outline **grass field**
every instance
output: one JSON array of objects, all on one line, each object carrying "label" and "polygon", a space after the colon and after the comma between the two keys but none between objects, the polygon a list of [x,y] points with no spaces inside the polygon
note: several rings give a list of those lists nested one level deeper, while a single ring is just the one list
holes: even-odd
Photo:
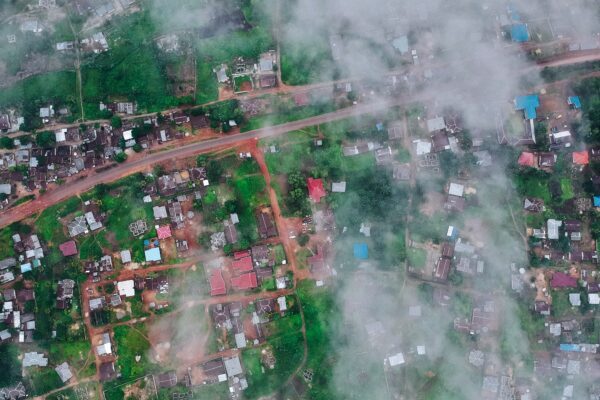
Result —
[{"label": "grass field", "polygon": [[[114,337],[116,345],[118,358],[117,363],[121,373],[123,381],[139,377],[149,372],[149,366],[148,353],[150,344],[144,335],[146,334],[146,327],[142,324],[138,324],[133,326],[118,326],[114,328]],[[136,360],[136,356],[142,357],[138,363]]]},{"label": "grass field", "polygon": [[407,250],[407,256],[409,265],[415,268],[419,268],[419,269],[424,267],[426,262],[426,257],[427,255],[425,250],[418,248],[411,248]]}]

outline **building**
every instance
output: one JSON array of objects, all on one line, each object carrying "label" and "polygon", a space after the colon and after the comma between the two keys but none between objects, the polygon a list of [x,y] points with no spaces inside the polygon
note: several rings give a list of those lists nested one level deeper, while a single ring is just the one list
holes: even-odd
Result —
[{"label": "building", "polygon": [[59,247],[60,250],[65,257],[72,256],[78,254],[75,240],[71,240],[61,244]]},{"label": "building", "polygon": [[160,262],[161,260],[161,255],[160,248],[158,247],[154,247],[149,249],[145,250],[145,258],[146,262]]},{"label": "building", "polygon": [[231,278],[231,283],[233,288],[237,290],[246,290],[256,288],[258,285],[256,272],[249,272],[236,277]]},{"label": "building", "polygon": [[62,382],[65,383],[69,381],[73,376],[73,375],[67,362],[64,362],[56,367],[55,366],[55,370],[59,376]]},{"label": "building", "polygon": [[547,238],[550,240],[558,240],[559,238],[559,229],[562,225],[562,221],[560,221],[553,219],[548,219],[547,222]]},{"label": "building", "polygon": [[122,250],[120,253],[121,262],[124,264],[130,263],[132,260],[131,254],[130,250]]},{"label": "building", "polygon": [[353,252],[355,259],[360,260],[364,260],[368,259],[368,247],[366,243],[355,243],[353,246]]},{"label": "building", "polygon": [[307,180],[307,184],[309,197],[314,203],[319,203],[322,197],[326,196],[325,190],[323,186],[323,181],[320,179],[315,179],[310,176]]},{"label": "building", "polygon": [[120,296],[131,297],[135,296],[134,284],[134,280],[127,280],[125,281],[119,281],[117,284],[117,288]]},{"label": "building", "polygon": [[31,366],[46,367],[48,364],[48,358],[45,357],[44,354],[35,352],[28,352],[23,354],[22,366],[25,367],[33,367]]},{"label": "building", "polygon": [[213,269],[210,276],[209,280],[210,288],[210,295],[212,296],[225,295],[227,291],[225,281],[222,275],[221,269]]}]

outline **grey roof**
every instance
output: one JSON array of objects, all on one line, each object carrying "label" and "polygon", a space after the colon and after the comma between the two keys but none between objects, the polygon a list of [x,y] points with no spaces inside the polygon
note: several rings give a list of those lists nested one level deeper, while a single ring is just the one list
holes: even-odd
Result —
[{"label": "grey roof", "polygon": [[445,129],[446,125],[443,117],[438,117],[427,120],[427,124],[428,132],[433,132],[439,130]]},{"label": "grey roof", "polygon": [[160,219],[169,217],[168,216],[167,211],[165,206],[154,206],[153,208],[153,212],[155,219]]},{"label": "grey roof", "polygon": [[236,348],[240,349],[241,348],[245,348],[246,346],[246,338],[244,333],[242,332],[235,334]]},{"label": "grey roof", "polygon": [[5,195],[10,195],[12,191],[12,187],[11,184],[0,184],[0,193],[7,194]]},{"label": "grey roof", "polygon": [[71,379],[73,375],[71,371],[67,362],[65,362],[55,367],[55,370],[58,374],[62,382],[65,383]]},{"label": "grey roof", "polygon": [[132,261],[131,254],[130,250],[126,249],[128,250],[122,250],[120,254],[122,263],[128,263]]},{"label": "grey roof", "polygon": [[87,228],[86,221],[84,216],[79,216],[74,218],[74,220],[69,223],[67,227],[68,227],[69,235],[72,237],[77,236],[79,235],[87,232]]},{"label": "grey roof", "polygon": [[234,356],[236,357],[225,359],[224,358],[224,362],[226,370],[228,376],[231,377],[242,374],[243,372],[240,361],[238,356]]},{"label": "grey roof", "polygon": [[0,261],[0,270],[1,270],[16,266],[17,262],[17,260],[16,259],[11,257],[12,258],[7,258]]},{"label": "grey roof", "polygon": [[6,330],[0,331],[0,342],[11,338],[12,335],[8,329],[4,329]]},{"label": "grey roof", "polygon": [[104,304],[103,298],[93,298],[89,300],[89,306],[92,311],[98,309],[103,308]]},{"label": "grey roof", "polygon": [[30,352],[28,353],[24,353],[24,355],[22,363],[23,367],[38,366],[47,366],[48,364],[48,358],[44,357],[43,353]]}]

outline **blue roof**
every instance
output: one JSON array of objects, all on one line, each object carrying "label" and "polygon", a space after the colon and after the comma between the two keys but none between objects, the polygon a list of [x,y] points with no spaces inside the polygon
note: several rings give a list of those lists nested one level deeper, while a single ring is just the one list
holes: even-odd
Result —
[{"label": "blue roof", "polygon": [[568,103],[577,109],[581,108],[581,102],[579,96],[571,96],[569,97],[568,98]]},{"label": "blue roof", "polygon": [[384,127],[384,124],[382,122],[378,122],[376,125],[376,129],[379,131],[383,131]]},{"label": "blue roof", "polygon": [[595,196],[594,195],[593,200],[594,207],[600,207],[600,196]]},{"label": "blue roof", "polygon": [[536,95],[527,95],[525,96],[517,96],[514,101],[515,103],[515,110],[520,111],[524,111],[525,117],[528,119],[535,119],[537,116],[536,112],[536,108],[540,105],[539,101],[539,97]]},{"label": "blue roof", "polygon": [[160,248],[156,247],[155,247],[145,251],[145,255],[146,261],[151,262],[157,261],[161,261],[161,257]]},{"label": "blue roof", "polygon": [[25,263],[27,264],[23,264],[20,266],[21,272],[22,273],[24,273],[32,271],[32,265],[29,263]]},{"label": "blue roof", "polygon": [[529,41],[529,34],[528,30],[527,25],[522,23],[520,23],[512,25],[511,30],[511,35],[512,41],[519,43],[521,43]]},{"label": "blue roof", "polygon": [[368,259],[368,247],[366,243],[355,243],[353,248],[354,256],[357,259],[362,259],[360,260]]},{"label": "blue roof", "polygon": [[560,348],[561,351],[570,352],[578,352],[579,350],[579,345],[575,344],[560,344],[559,348]]}]

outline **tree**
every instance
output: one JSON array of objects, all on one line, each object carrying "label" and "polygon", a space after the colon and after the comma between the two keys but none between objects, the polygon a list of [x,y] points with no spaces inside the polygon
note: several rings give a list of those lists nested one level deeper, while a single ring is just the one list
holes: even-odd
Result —
[{"label": "tree", "polygon": [[142,151],[143,151],[143,150],[142,146],[138,143],[137,143],[132,147],[135,152],[138,153]]},{"label": "tree", "polygon": [[289,174],[288,175],[288,183],[291,189],[306,187],[305,186],[305,180],[303,176],[300,172],[293,172]]},{"label": "tree", "polygon": [[45,148],[54,147],[56,143],[56,137],[54,133],[50,131],[45,131],[38,133],[35,138],[36,143],[38,147],[43,148]]},{"label": "tree", "polygon": [[301,246],[306,246],[308,243],[310,239],[309,235],[303,234],[299,236],[298,237],[298,244]]},{"label": "tree", "polygon": [[121,163],[126,161],[128,157],[126,153],[124,152],[120,152],[122,153],[115,154],[114,157],[113,157],[116,162]]},{"label": "tree", "polygon": [[0,147],[6,149],[12,149],[15,147],[14,144],[14,140],[6,136],[4,136],[0,138]]},{"label": "tree", "polygon": [[220,181],[221,177],[223,174],[223,168],[221,164],[217,161],[213,160],[211,160],[208,165],[207,168],[207,177],[210,182],[216,182]]},{"label": "tree", "polygon": [[118,129],[122,127],[122,118],[117,115],[115,115],[111,117],[110,123],[113,128]]},{"label": "tree", "polygon": [[10,386],[19,380],[21,376],[21,363],[18,358],[18,350],[16,346],[8,343],[6,344],[0,344],[0,387]]}]

